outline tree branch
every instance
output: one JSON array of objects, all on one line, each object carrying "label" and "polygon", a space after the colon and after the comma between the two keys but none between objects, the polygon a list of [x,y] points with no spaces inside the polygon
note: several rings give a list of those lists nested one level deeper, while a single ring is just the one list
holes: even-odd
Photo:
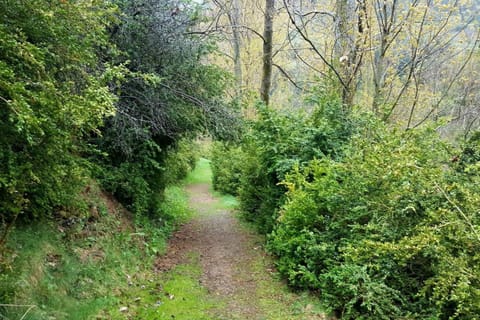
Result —
[{"label": "tree branch", "polygon": [[277,64],[274,63],[273,66],[274,66],[279,69],[279,70],[287,80],[293,84],[296,88],[300,90],[304,90],[304,88],[300,87],[288,74],[282,67]]},{"label": "tree branch", "polygon": [[333,65],[329,62],[327,60],[324,56],[316,47],[310,39],[306,35],[297,24],[294,17],[292,15],[285,0],[283,0],[286,10],[290,20],[295,27],[297,31],[305,41],[309,44],[312,49],[328,67],[335,75],[344,89],[348,90],[348,86],[347,86],[339,73]]},{"label": "tree branch", "polygon": [[475,227],[470,220],[457,204],[452,200],[450,198],[446,192],[435,182],[435,185],[437,189],[441,192],[446,199],[456,210],[459,213],[470,228],[476,237],[479,242],[480,242],[480,236]]}]

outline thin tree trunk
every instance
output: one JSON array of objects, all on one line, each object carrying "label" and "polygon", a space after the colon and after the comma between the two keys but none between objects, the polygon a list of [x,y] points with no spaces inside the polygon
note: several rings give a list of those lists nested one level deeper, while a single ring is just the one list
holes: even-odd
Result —
[{"label": "thin tree trunk", "polygon": [[261,86],[260,93],[262,101],[267,105],[269,104],[269,97],[271,85],[272,73],[273,30],[273,21],[275,0],[266,0],[266,7],[264,19],[263,48],[263,69]]},{"label": "thin tree trunk", "polygon": [[240,30],[240,24],[241,26],[240,18],[241,14],[240,13],[241,8],[238,0],[232,0],[232,7],[231,11],[228,16],[232,27],[233,38],[234,62],[234,70],[236,85],[236,92],[239,97],[241,94],[243,83],[242,65],[241,56],[241,42],[242,42]]}]

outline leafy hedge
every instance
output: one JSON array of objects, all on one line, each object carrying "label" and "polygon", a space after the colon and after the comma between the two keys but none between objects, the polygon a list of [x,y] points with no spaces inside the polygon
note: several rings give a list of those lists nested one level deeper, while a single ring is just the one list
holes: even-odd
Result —
[{"label": "leafy hedge", "polygon": [[283,183],[288,189],[286,202],[282,208],[274,230],[269,237],[269,248],[278,258],[278,268],[294,286],[319,290],[322,298],[331,310],[344,319],[477,319],[480,312],[480,226],[479,163],[466,165],[464,169],[458,171],[452,163],[448,146],[438,139],[434,130],[403,131],[390,129],[372,120],[370,125],[354,136],[340,161],[325,158],[313,161],[307,166],[290,172]]},{"label": "leafy hedge", "polygon": [[244,160],[244,153],[241,147],[228,144],[229,143],[214,142],[212,146],[211,155],[212,183],[214,189],[223,193],[234,195],[238,195],[239,189],[241,185],[242,169],[242,164]]},{"label": "leafy hedge", "polygon": [[341,100],[338,96],[326,93],[326,90],[320,90],[309,99],[312,110],[279,111],[262,105],[257,106],[258,119],[250,124],[250,128],[245,135],[240,147],[218,144],[214,147],[212,163],[213,175],[213,182],[216,189],[229,193],[238,194],[242,211],[247,219],[256,223],[260,231],[266,233],[270,232],[275,224],[278,208],[282,205],[286,188],[279,184],[295,166],[303,166],[313,159],[328,156],[337,159],[342,153],[342,148],[355,128],[355,125],[343,110]]},{"label": "leafy hedge", "polygon": [[106,28],[113,20],[110,4],[83,2],[79,4],[64,0],[55,4],[44,0],[25,1],[0,1],[1,20],[0,25],[0,210],[2,214],[1,224],[11,222],[19,215],[26,217],[49,215],[60,207],[71,206],[84,183],[83,179],[87,176],[85,161],[78,156],[86,147],[82,141],[101,125],[104,117],[113,114],[115,98],[107,86],[118,70],[101,61],[102,51],[111,49]]}]

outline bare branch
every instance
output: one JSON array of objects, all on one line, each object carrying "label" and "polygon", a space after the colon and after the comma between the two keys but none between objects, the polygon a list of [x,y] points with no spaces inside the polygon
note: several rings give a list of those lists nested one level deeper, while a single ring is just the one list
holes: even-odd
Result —
[{"label": "bare branch", "polygon": [[308,12],[300,15],[303,17],[306,17],[312,15],[314,16],[312,18],[316,17],[318,15],[326,15],[330,17],[331,17],[334,22],[336,21],[336,17],[334,13],[327,11],[310,11],[312,12]]},{"label": "bare branch", "polygon": [[444,90],[442,95],[435,105],[425,117],[418,123],[413,127],[415,128],[419,126],[425,122],[430,116],[440,105],[446,97],[448,94],[453,85],[463,72],[463,71],[469,62],[472,58],[475,51],[477,47],[480,42],[480,28],[477,32],[476,39],[469,53],[469,54],[462,65],[457,72],[454,77],[450,82],[446,90]]},{"label": "bare branch", "polygon": [[435,185],[438,190],[442,193],[445,198],[455,209],[461,216],[465,222],[470,228],[476,237],[479,242],[480,242],[480,236],[472,222],[463,211],[448,195],[444,189],[440,187],[438,183],[435,182]]},{"label": "bare branch", "polygon": [[288,74],[282,67],[277,64],[274,63],[273,66],[274,66],[279,69],[279,70],[286,79],[291,83],[298,89],[302,90],[303,92],[304,88],[300,87]]},{"label": "bare branch", "polygon": [[297,24],[292,14],[288,8],[286,1],[287,0],[283,0],[286,10],[290,20],[295,27],[297,31],[306,42],[310,45],[313,50],[328,67],[335,75],[338,80],[344,89],[348,90],[348,86],[347,85],[344,81],[339,73],[333,65],[329,62],[327,60],[324,56],[317,48],[311,40],[306,34]]}]

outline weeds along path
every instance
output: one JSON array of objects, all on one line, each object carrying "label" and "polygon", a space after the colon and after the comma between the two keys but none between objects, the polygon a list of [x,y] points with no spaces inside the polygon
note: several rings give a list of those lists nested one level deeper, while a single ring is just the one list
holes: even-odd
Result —
[{"label": "weeds along path", "polygon": [[[305,294],[301,295],[292,293],[276,278],[263,249],[263,239],[238,220],[233,209],[236,203],[233,197],[213,195],[211,191],[209,164],[205,159],[200,162],[196,172],[186,187],[191,207],[195,212],[195,217],[176,232],[169,243],[167,254],[157,261],[156,267],[160,272],[167,273],[181,265],[198,264],[200,270],[198,280],[201,286],[205,288],[205,299],[209,301],[205,319],[325,319],[314,299]],[[179,319],[178,316],[172,314],[172,318]]]}]

